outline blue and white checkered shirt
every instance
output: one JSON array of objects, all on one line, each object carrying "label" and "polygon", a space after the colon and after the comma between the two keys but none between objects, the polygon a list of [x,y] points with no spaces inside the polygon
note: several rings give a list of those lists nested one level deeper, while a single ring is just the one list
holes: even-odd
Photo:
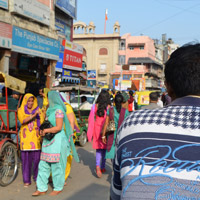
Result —
[{"label": "blue and white checkered shirt", "polygon": [[126,200],[130,199],[141,200],[141,199],[148,200],[154,199],[159,200],[173,200],[177,199],[200,200],[200,98],[189,96],[177,99],[165,108],[152,110],[143,110],[130,114],[123,123],[118,132],[118,143],[113,167],[114,173],[111,185],[111,196],[112,200],[116,200],[121,199]]}]

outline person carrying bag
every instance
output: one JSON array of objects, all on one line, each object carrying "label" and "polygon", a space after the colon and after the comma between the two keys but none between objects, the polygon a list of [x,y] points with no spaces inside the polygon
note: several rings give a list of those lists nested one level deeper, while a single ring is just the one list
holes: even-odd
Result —
[{"label": "person carrying bag", "polygon": [[[129,114],[128,110],[122,107],[123,99],[123,98],[122,94],[117,94],[115,98],[115,107],[111,107],[107,112],[107,115],[105,123],[103,128],[102,135],[102,141],[105,145],[106,143],[106,159],[108,158],[113,159],[114,157],[114,153],[116,144],[117,132],[123,121]],[[114,122],[115,125],[113,125],[113,120]]]}]

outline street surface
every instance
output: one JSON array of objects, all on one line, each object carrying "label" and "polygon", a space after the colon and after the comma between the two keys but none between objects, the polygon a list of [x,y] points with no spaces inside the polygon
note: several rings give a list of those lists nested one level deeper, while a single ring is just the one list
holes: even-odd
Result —
[{"label": "street surface", "polygon": [[95,151],[92,147],[91,143],[87,143],[85,147],[81,147],[76,145],[77,150],[80,160],[80,164],[73,161],[70,176],[68,179],[67,186],[64,186],[63,192],[56,196],[52,197],[48,195],[52,190],[52,186],[49,184],[49,189],[46,195],[37,197],[32,197],[31,194],[35,191],[36,187],[35,183],[33,181],[30,187],[24,188],[22,179],[21,166],[20,166],[18,175],[15,181],[10,185],[6,187],[0,187],[0,200],[27,200],[36,198],[40,200],[82,200],[109,200],[109,195],[110,183],[112,172],[112,166],[110,160],[107,160],[106,165],[106,169],[107,171],[100,179],[96,177],[95,168]]}]

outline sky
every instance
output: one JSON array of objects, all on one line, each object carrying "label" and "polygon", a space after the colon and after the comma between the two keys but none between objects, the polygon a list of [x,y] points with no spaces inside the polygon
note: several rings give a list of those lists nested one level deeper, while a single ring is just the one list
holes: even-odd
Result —
[{"label": "sky", "polygon": [[161,41],[162,37],[162,34],[166,34],[168,38],[172,38],[173,41],[178,44],[181,45],[191,42],[200,42],[200,0],[77,0],[77,18],[74,22],[80,21],[85,22],[88,26],[91,21],[93,21],[96,27],[95,32],[97,34],[104,34],[105,10],[108,9],[108,19],[106,23],[106,33],[113,33],[113,26],[116,21],[118,21],[120,25],[120,36],[124,35],[125,33],[129,33],[133,36],[144,35],[151,37],[153,39],[157,39]]}]

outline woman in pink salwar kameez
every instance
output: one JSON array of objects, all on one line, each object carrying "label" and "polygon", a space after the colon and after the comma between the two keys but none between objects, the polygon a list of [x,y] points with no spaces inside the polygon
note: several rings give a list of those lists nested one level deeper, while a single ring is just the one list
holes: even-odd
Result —
[{"label": "woman in pink salwar kameez", "polygon": [[88,127],[87,135],[88,137],[88,141],[91,142],[93,137],[93,149],[96,149],[96,171],[97,177],[99,177],[100,178],[105,171],[105,165],[106,161],[105,157],[106,149],[106,143],[105,145],[102,141],[102,137],[101,133],[105,122],[107,110],[110,106],[110,96],[108,92],[103,90],[102,90],[97,99],[96,104],[94,104],[91,110],[88,121],[89,122]]}]

